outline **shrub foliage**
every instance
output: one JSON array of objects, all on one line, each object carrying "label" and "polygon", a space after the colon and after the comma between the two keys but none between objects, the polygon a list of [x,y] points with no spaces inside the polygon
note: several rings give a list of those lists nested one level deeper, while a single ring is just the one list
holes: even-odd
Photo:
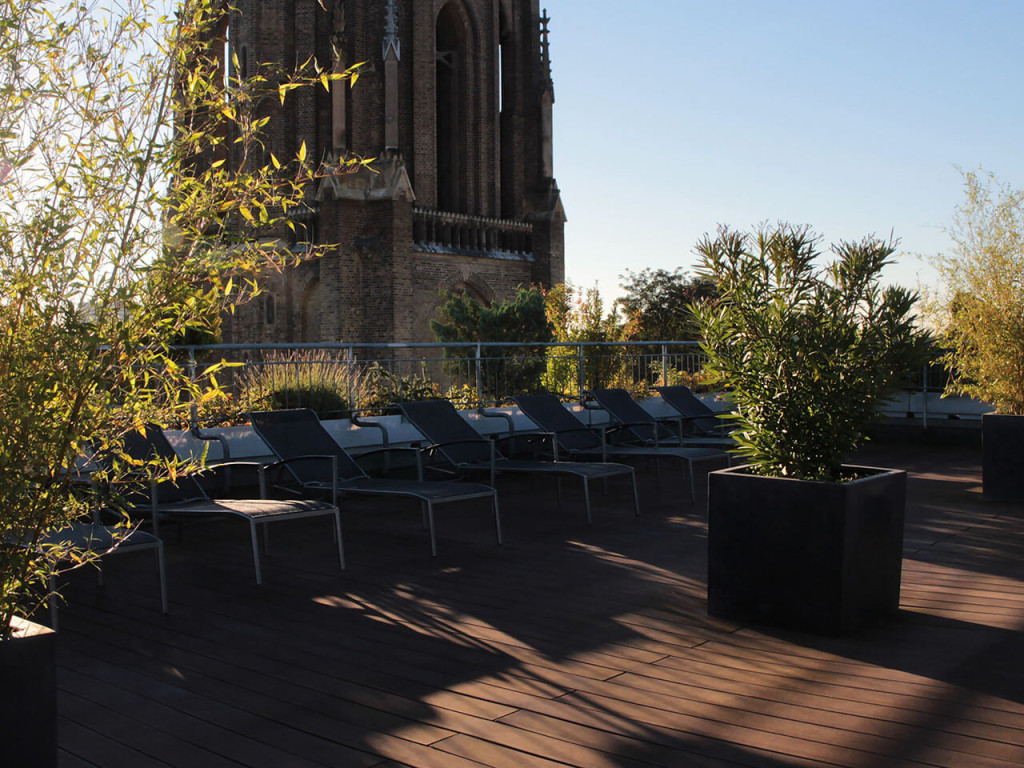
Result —
[{"label": "shrub foliage", "polygon": [[738,452],[758,474],[813,480],[838,479],[843,457],[860,443],[880,401],[889,394],[900,373],[923,360],[929,336],[915,325],[912,313],[918,296],[900,287],[881,287],[879,274],[895,252],[896,242],[871,238],[832,245],[834,260],[827,267],[817,268],[819,238],[809,229],[782,224],[747,233],[722,228],[714,239],[707,235],[696,247],[701,260],[700,274],[715,280],[721,293],[720,302],[695,304],[692,308],[701,328],[708,371],[734,402]]},{"label": "shrub foliage", "polygon": [[947,230],[953,242],[952,252],[937,258],[937,266],[949,292],[937,314],[943,339],[949,351],[943,359],[951,373],[949,391],[977,398],[992,405],[1000,413],[1024,414],[1024,191],[1011,188],[994,177],[969,172],[964,174],[965,197]]}]

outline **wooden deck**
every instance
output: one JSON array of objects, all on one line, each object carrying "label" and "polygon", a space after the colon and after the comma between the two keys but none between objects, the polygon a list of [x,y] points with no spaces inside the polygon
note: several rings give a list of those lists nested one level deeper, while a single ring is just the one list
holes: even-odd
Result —
[{"label": "wooden deck", "polygon": [[613,483],[608,497],[596,494],[594,525],[586,526],[578,492],[567,484],[562,511],[556,510],[550,487],[504,478],[501,487],[506,544],[497,548],[486,508],[471,504],[438,516],[440,557],[433,559],[413,508],[360,502],[346,511],[347,572],[338,572],[327,522],[314,520],[276,528],[263,588],[253,586],[245,527],[232,520],[191,526],[181,543],[168,542],[171,616],[160,615],[153,558],[146,553],[110,559],[105,589],[87,572],[72,574],[58,645],[61,765],[67,768],[380,766],[465,767],[801,766],[990,768],[1024,766],[1024,507],[982,501],[978,450],[961,448],[876,448],[866,460],[912,470],[901,616],[854,638],[819,638],[709,620],[705,610],[705,526],[702,512],[675,477],[642,475],[642,517],[633,518],[626,489]]}]

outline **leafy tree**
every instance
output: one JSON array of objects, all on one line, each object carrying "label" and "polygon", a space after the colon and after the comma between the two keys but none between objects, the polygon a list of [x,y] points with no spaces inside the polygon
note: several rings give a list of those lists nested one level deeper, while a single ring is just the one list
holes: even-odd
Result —
[{"label": "leafy tree", "polygon": [[[194,400],[218,396],[214,365],[202,393],[169,351],[168,341],[212,329],[224,304],[254,290],[257,271],[280,266],[281,253],[268,235],[287,229],[287,211],[302,200],[304,186],[315,172],[301,156],[263,168],[261,130],[267,100],[285,98],[290,90],[333,80],[309,61],[290,72],[262,71],[224,87],[224,65],[210,41],[228,9],[218,0],[180,0],[172,17],[160,16],[157,0],[123,0],[109,9],[97,3],[45,0],[0,0],[0,380],[0,640],[8,633],[13,614],[30,609],[56,567],[55,553],[37,551],[41,535],[79,517],[88,501],[70,491],[77,464],[98,450],[115,457],[104,478],[114,481],[141,471],[162,478],[174,468],[133,466],[119,451],[123,434],[148,422],[180,419]],[[245,162],[242,170],[225,162],[228,139]],[[75,562],[86,559],[85,553],[66,552]]]},{"label": "leafy tree", "polygon": [[620,278],[620,286],[626,293],[616,302],[632,325],[631,339],[649,341],[686,341],[698,339],[698,324],[689,308],[691,304],[717,298],[718,291],[714,281],[705,276],[692,276],[680,267],[672,271],[646,268],[638,272],[628,270]]},{"label": "leafy tree", "polygon": [[714,239],[706,235],[696,248],[702,260],[700,274],[715,280],[722,294],[719,302],[692,305],[704,338],[703,347],[709,359],[708,368],[735,404],[736,438],[740,454],[758,474],[812,480],[837,480],[843,457],[863,440],[863,432],[903,371],[924,361],[929,345],[928,334],[916,326],[912,312],[918,297],[904,288],[879,286],[880,273],[895,251],[896,242],[869,237],[857,242],[842,242],[832,246],[835,261],[821,269],[814,265],[819,258],[818,237],[809,229],[783,224],[749,234],[722,228]]},{"label": "leafy tree", "polygon": [[[570,282],[551,287],[545,297],[548,318],[554,330],[554,342],[622,342],[628,339],[632,326],[621,321],[614,310],[605,313],[603,300],[596,286],[583,291]],[[544,385],[547,390],[561,394],[575,392],[579,389],[598,389],[613,383],[624,384],[625,363],[619,347],[590,347],[584,354],[581,371],[577,350],[566,347],[556,347],[549,350]]]},{"label": "leafy tree", "polygon": [[[502,343],[513,342],[524,342],[544,344],[552,340],[552,331],[545,314],[544,295],[538,287],[520,288],[513,300],[486,307],[467,295],[443,291],[444,302],[438,311],[442,320],[431,320],[431,327],[438,341],[443,343],[464,342]],[[482,373],[484,388],[496,397],[535,389],[540,375],[544,369],[543,351],[539,346],[490,347],[486,350]],[[465,349],[453,349],[448,351],[450,357],[465,357]]]},{"label": "leafy tree", "polygon": [[942,338],[949,351],[943,359],[952,374],[948,390],[990,403],[1000,413],[1024,414],[1024,190],[1013,189],[992,175],[981,176],[976,172],[964,173],[965,196],[947,230],[953,242],[952,253],[938,256],[936,263],[948,291],[945,302],[935,308]]}]

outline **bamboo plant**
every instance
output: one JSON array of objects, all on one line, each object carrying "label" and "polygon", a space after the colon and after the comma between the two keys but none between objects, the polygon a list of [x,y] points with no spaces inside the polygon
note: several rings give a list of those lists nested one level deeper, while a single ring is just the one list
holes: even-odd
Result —
[{"label": "bamboo plant", "polygon": [[258,70],[242,81],[215,42],[231,7],[215,0],[184,0],[173,4],[174,15],[161,17],[156,0],[124,0],[118,3],[0,0],[0,382],[0,586],[0,641],[8,636],[13,615],[31,612],[63,557],[75,565],[89,558],[85,552],[48,552],[36,546],[43,535],[84,515],[89,499],[71,491],[90,452],[103,450],[116,458],[105,472],[107,482],[131,472],[168,473],[175,468],[139,467],[117,458],[121,435],[148,422],[177,420],[199,394],[169,347],[188,332],[212,328],[225,305],[256,291],[258,271],[279,265],[283,256],[273,237],[288,228],[287,210],[302,202],[306,185],[319,173],[344,171],[312,167],[303,146],[296,157],[280,158],[266,152],[261,132],[267,109],[299,87],[321,87],[353,73],[327,74],[311,60],[286,71]]}]

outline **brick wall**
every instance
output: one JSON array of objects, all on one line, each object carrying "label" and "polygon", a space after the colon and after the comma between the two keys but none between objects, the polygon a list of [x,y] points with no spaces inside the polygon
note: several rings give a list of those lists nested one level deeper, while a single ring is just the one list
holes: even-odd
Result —
[{"label": "brick wall", "polygon": [[[543,80],[540,69],[538,0],[452,0],[443,17],[449,36],[458,39],[461,56],[458,121],[464,214],[533,221],[535,261],[429,254],[415,251],[412,242],[412,201],[403,195],[382,199],[364,193],[380,178],[343,178],[344,195],[325,193],[317,200],[319,241],[337,246],[328,256],[264,278],[275,305],[274,323],[266,323],[266,300],[242,307],[222,324],[226,342],[282,341],[375,342],[433,340],[428,327],[439,303],[439,290],[470,285],[497,301],[511,298],[520,285],[560,282],[564,277],[561,203],[541,168],[541,109]],[[398,147],[418,207],[435,208],[438,200],[436,53],[436,20],[447,0],[396,0],[401,56],[398,68]],[[315,0],[241,0],[229,31],[236,51],[245,46],[250,74],[261,60],[290,64],[314,54],[323,68],[331,69],[332,15]],[[362,157],[380,157],[384,149],[385,79],[382,55],[386,3],[382,0],[346,0],[344,44],[348,63],[367,62],[347,101],[348,149]],[[293,155],[305,140],[309,157],[320,158],[332,150],[331,95],[320,88],[288,95],[284,105],[269,103],[268,148],[282,159]],[[505,66],[504,79],[498,71],[498,45],[503,30]],[[504,82],[503,114],[499,114],[498,82]]]}]

